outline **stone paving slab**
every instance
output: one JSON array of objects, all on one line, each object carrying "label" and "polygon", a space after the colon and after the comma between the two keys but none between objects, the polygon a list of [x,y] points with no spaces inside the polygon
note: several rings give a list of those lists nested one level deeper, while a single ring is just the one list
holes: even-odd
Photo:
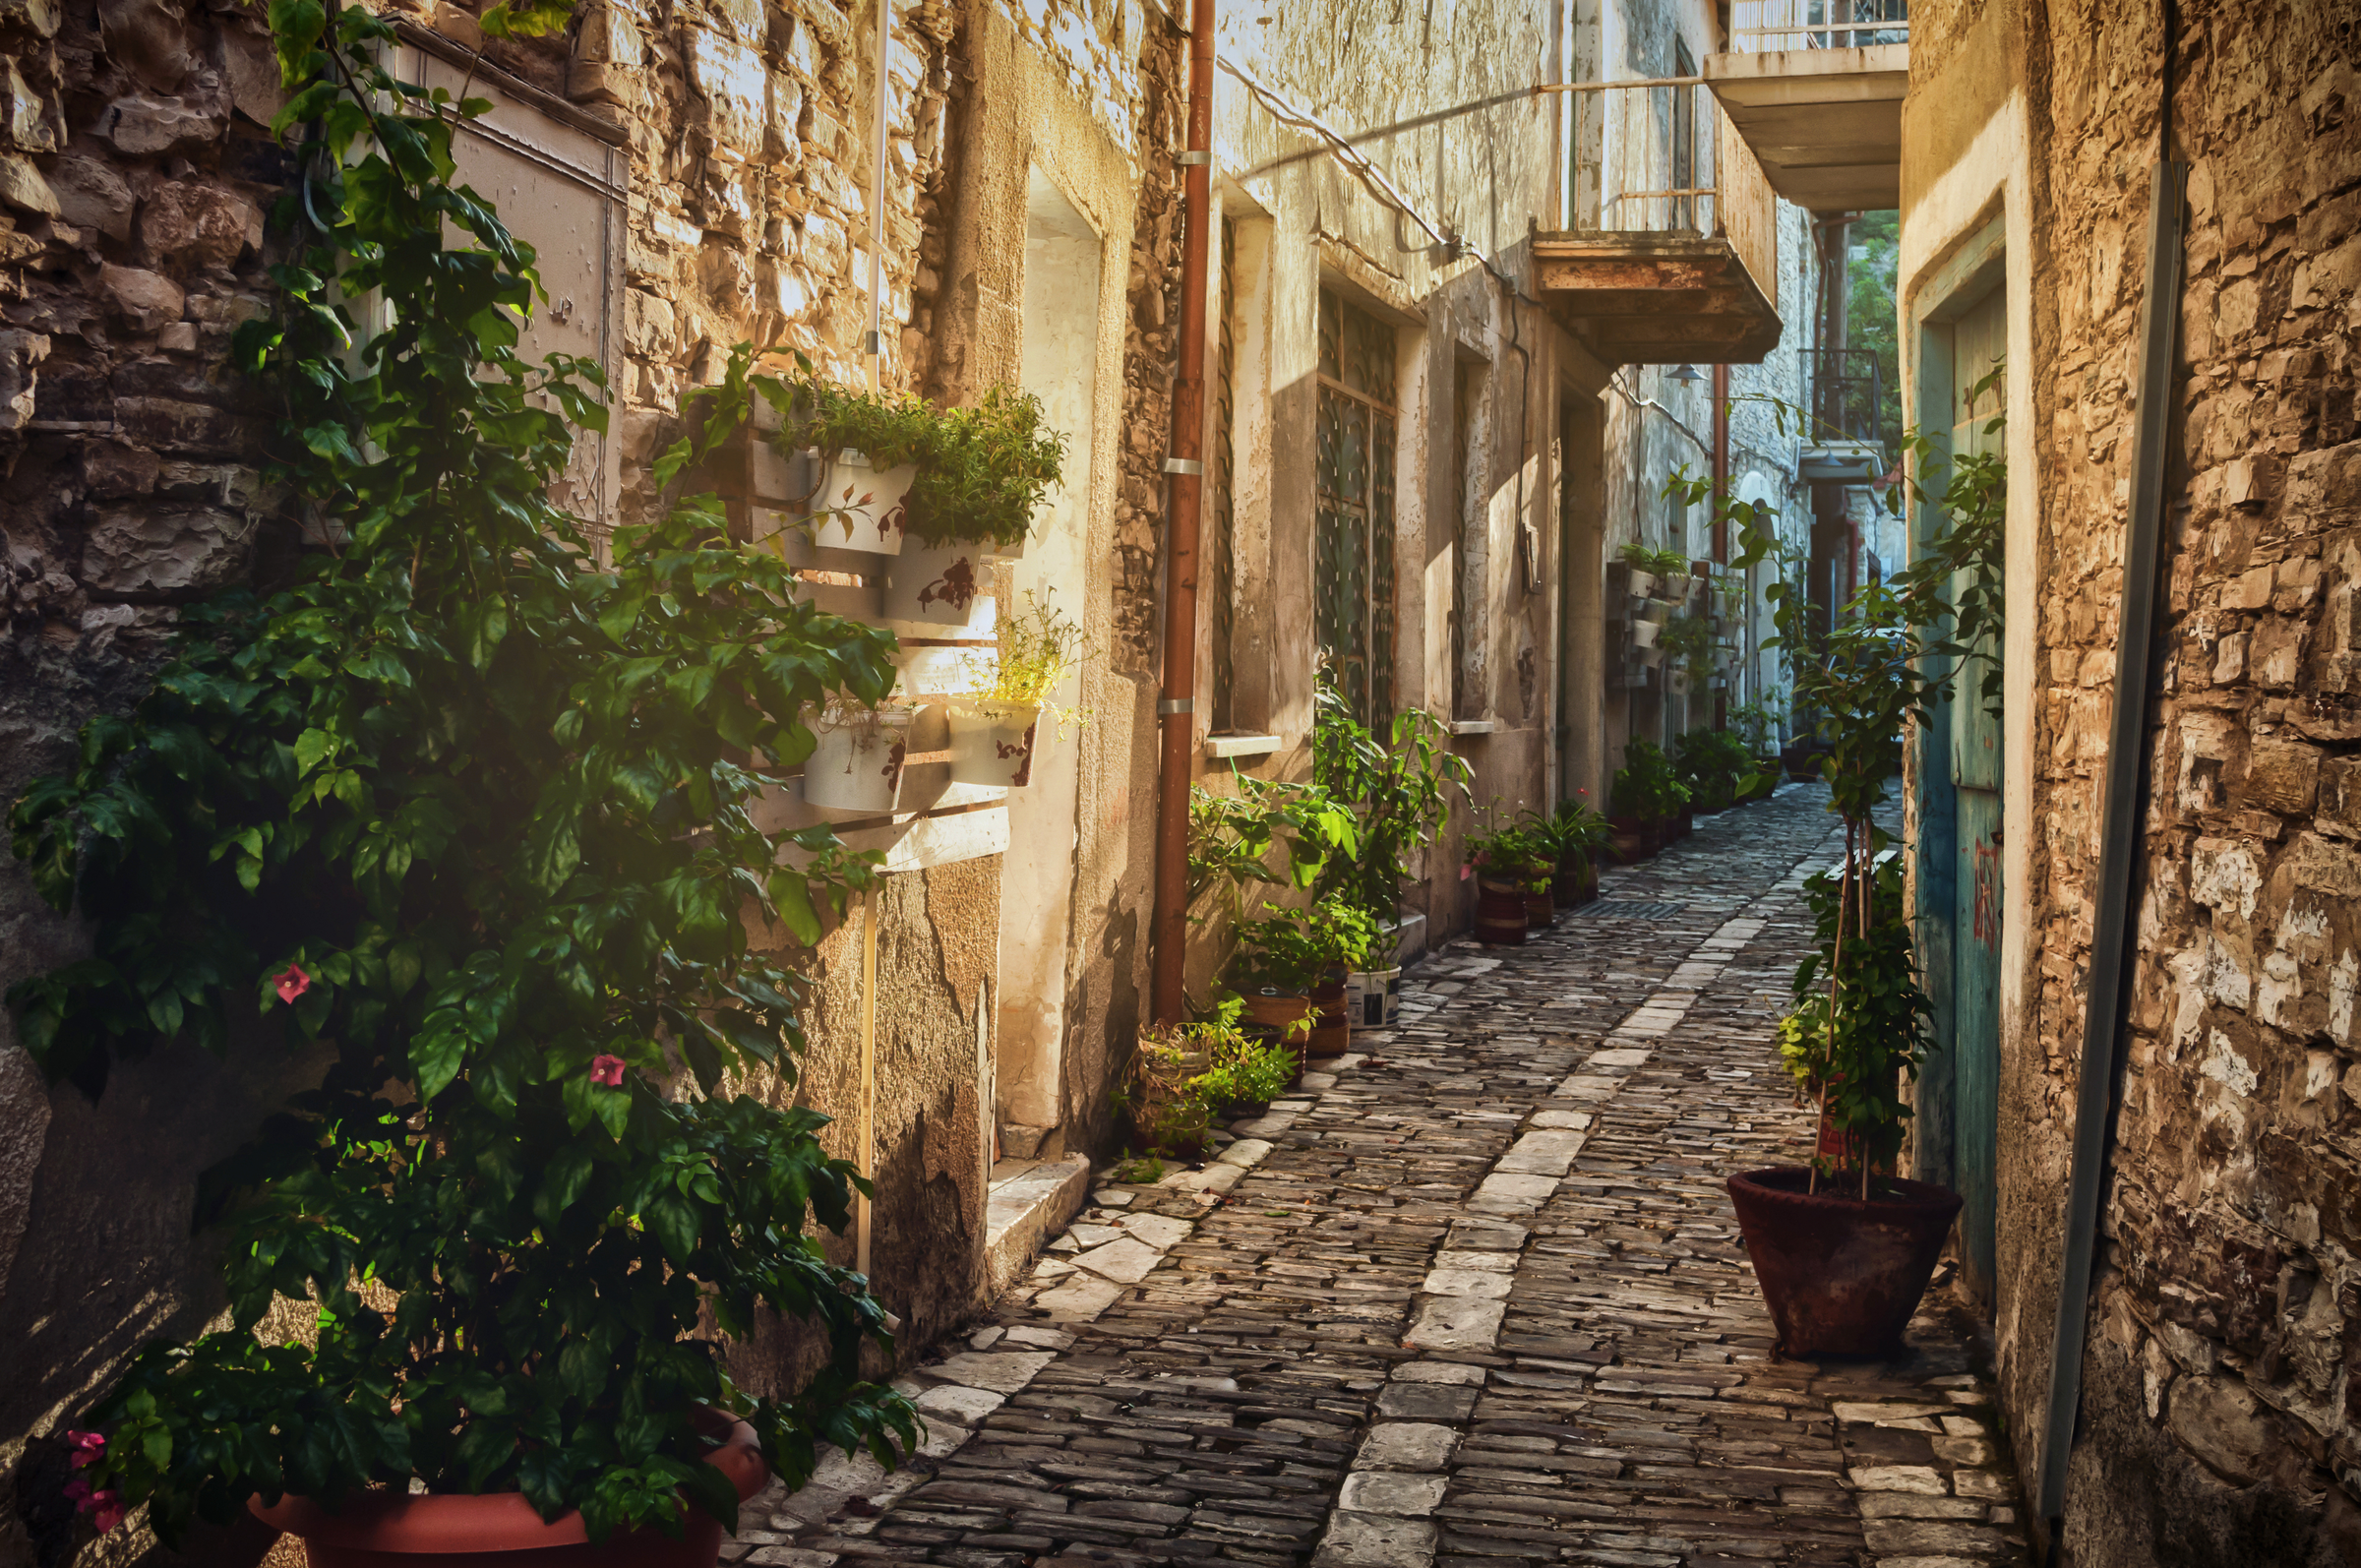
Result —
[{"label": "stone paving slab", "polygon": [[777,1568],[894,1562],[1006,1568],[1120,1563],[1315,1564],[1317,1568],[1500,1568],[1539,1563],[1990,1565],[2023,1560],[2017,1502],[1988,1397],[1940,1312],[1922,1314],[1900,1365],[1780,1362],[1722,1184],[1730,1172],[1805,1156],[1811,1128],[1777,1062],[1774,1029],[1809,932],[1801,879],[1838,853],[1820,789],[1792,785],[1772,802],[1723,815],[1654,862],[1606,874],[1603,892],[1655,918],[1572,918],[1519,949],[1449,945],[1406,977],[1401,1027],[1373,1034],[1235,1134],[1219,1159],[1150,1185],[1100,1185],[1074,1224],[961,1349],[902,1379],[931,1422],[923,1448],[897,1473],[834,1455],[803,1492],[757,1496],[724,1558]]}]

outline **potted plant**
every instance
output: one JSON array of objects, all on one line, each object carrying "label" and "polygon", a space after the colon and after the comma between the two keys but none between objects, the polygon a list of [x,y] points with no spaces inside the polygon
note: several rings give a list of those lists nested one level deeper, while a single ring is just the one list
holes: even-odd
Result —
[{"label": "potted plant", "polygon": [[1035,514],[1061,472],[1066,438],[1046,428],[1044,409],[1035,395],[1007,386],[991,387],[976,406],[939,410],[909,393],[884,394],[834,386],[814,376],[810,360],[798,353],[794,374],[756,380],[778,424],[768,438],[779,451],[815,453],[822,467],[813,524],[814,542],[895,556],[887,574],[894,618],[960,625],[988,573],[988,560],[1018,556]]},{"label": "potted plant", "polygon": [[1207,1065],[1188,1087],[1218,1115],[1232,1117],[1263,1114],[1301,1075],[1302,1053],[1282,1041],[1259,1038],[1239,1027],[1241,1000],[1233,995],[1222,1001],[1214,1015],[1191,1026],[1206,1049]]},{"label": "potted plant", "polygon": [[[865,1375],[864,1354],[891,1357],[884,1307],[812,1232],[848,1226],[858,1173],[823,1150],[817,1114],[746,1092],[765,1071],[793,1072],[808,979],[753,944],[750,916],[811,943],[875,869],[818,831],[768,833],[751,808],[814,743],[801,715],[840,694],[875,704],[892,680],[890,637],[797,602],[783,562],[732,540],[718,496],[687,497],[616,535],[610,570],[552,497],[599,396],[579,361],[526,366],[512,345],[535,281],[491,209],[443,185],[455,112],[388,73],[394,29],[362,7],[272,11],[289,108],[325,137],[333,218],[278,271],[286,305],[240,328],[235,353],[285,415],[272,441],[277,475],[308,516],[348,520],[335,549],[303,553],[272,596],[238,590],[190,608],[175,655],[131,711],[91,721],[74,773],[35,782],[13,808],[14,849],[46,899],[88,921],[88,955],[10,991],[19,1038],[48,1076],[101,1096],[113,1061],[168,1038],[224,1052],[234,1032],[324,1064],[195,1194],[200,1222],[221,1226],[227,1325],[145,1349],[81,1421],[79,1501],[104,1527],[137,1505],[168,1542],[197,1518],[225,1524],[252,1504],[318,1538],[314,1559],[393,1563],[427,1539],[536,1562],[708,1564],[764,1466],[798,1486],[826,1442],[891,1459],[918,1435],[910,1402]],[[800,1388],[758,1398],[732,1377],[725,1338],[751,1335],[761,1312],[811,1327],[817,1366]],[[665,488],[745,427],[745,348],[656,467]],[[357,353],[344,300],[398,285],[403,308]],[[272,1306],[318,1310],[309,1339],[264,1345],[252,1329]]]},{"label": "potted plant", "polygon": [[1549,862],[1544,849],[1527,830],[1513,822],[1471,833],[1465,843],[1465,862],[1474,872],[1479,893],[1475,932],[1480,941],[1495,945],[1521,945],[1531,928],[1529,894],[1536,880],[1545,883]]},{"label": "potted plant", "polygon": [[867,815],[889,814],[896,809],[908,751],[908,735],[919,709],[906,705],[868,706],[839,698],[824,705],[817,722],[814,750],[804,764],[803,787],[805,801],[814,807]]},{"label": "potted plant", "polygon": [[1550,814],[1531,814],[1523,824],[1546,857],[1551,869],[1551,892],[1554,906],[1563,911],[1589,902],[1596,897],[1597,874],[1594,858],[1609,841],[1612,833],[1606,818],[1587,804],[1587,790],[1577,789],[1575,798],[1562,802]]},{"label": "potted plant", "polygon": [[1152,1155],[1193,1159],[1205,1153],[1214,1110],[1195,1087],[1212,1060],[1209,1043],[1199,1025],[1187,1023],[1163,1028],[1141,1028],[1122,1090],[1114,1097],[1117,1109],[1128,1115],[1133,1138]]},{"label": "potted plant", "polygon": [[1082,658],[1088,644],[1080,628],[1045,598],[1028,590],[1021,608],[1001,617],[996,630],[999,652],[988,668],[979,668],[977,690],[946,704],[951,754],[949,776],[955,782],[1020,789],[1029,784],[1044,711],[1054,711],[1059,739],[1083,714],[1054,701],[1055,694]]},{"label": "potted plant", "polygon": [[1470,799],[1471,766],[1455,753],[1448,722],[1422,708],[1406,708],[1395,713],[1380,734],[1362,723],[1336,685],[1332,669],[1323,664],[1315,692],[1315,719],[1312,748],[1313,781],[1326,805],[1350,814],[1351,833],[1330,835],[1338,850],[1314,873],[1313,884],[1319,897],[1342,897],[1369,916],[1382,930],[1375,949],[1390,969],[1399,945],[1399,923],[1411,860],[1435,842],[1455,801]]},{"label": "potted plant", "polygon": [[[1891,1175],[1909,1114],[1902,1092],[1927,1046],[1931,1008],[1919,987],[1901,868],[1873,814],[1897,770],[1901,738],[1926,718],[1929,700],[1979,658],[1996,678],[2004,475],[1992,458],[1969,458],[1957,464],[1942,507],[1952,525],[1900,574],[1862,588],[1830,625],[1819,625],[1784,576],[1767,587],[1797,709],[1812,716],[1833,810],[1845,824],[1845,850],[1836,872],[1809,884],[1818,945],[1796,972],[1796,1003],[1783,1032],[1783,1055],[1820,1102],[1824,1131],[1811,1166],[1745,1172],[1728,1182],[1741,1231],[1785,1355],[1896,1353],[1962,1203],[1958,1193]],[[1738,524],[1745,569],[1782,548],[1762,513],[1714,495],[1713,505]],[[1708,498],[1709,487],[1677,475],[1666,492],[1685,502]],[[1929,653],[1958,656],[1949,676],[1932,682],[1925,675]],[[1951,599],[1964,573],[1974,585]]]},{"label": "potted plant", "polygon": [[1671,754],[1676,774],[1689,791],[1696,808],[1712,814],[1726,810],[1736,803],[1741,783],[1752,778],[1753,764],[1744,742],[1729,730],[1691,730],[1677,739]]},{"label": "potted plant", "polygon": [[1341,1055],[1348,1046],[1350,1022],[1345,1009],[1344,974],[1351,968],[1365,968],[1377,933],[1374,921],[1344,898],[1330,897],[1306,909],[1275,908],[1240,923],[1239,946],[1232,965],[1233,985],[1242,998],[1246,1014],[1256,1022],[1280,1031],[1284,1038],[1303,1040],[1308,1057]]},{"label": "potted plant", "polygon": [[1610,800],[1609,820],[1619,863],[1630,864],[1655,853],[1677,837],[1679,814],[1686,805],[1687,793],[1674,774],[1669,757],[1652,742],[1636,738],[1625,745],[1625,761],[1614,776]]}]

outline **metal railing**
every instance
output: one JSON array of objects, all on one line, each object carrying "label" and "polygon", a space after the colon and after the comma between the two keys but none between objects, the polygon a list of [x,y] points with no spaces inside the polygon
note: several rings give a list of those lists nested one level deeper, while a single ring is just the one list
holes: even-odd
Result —
[{"label": "metal railing", "polygon": [[1650,82],[1581,84],[1558,90],[1569,93],[1567,214],[1572,231],[1712,235],[1724,229],[1718,174],[1720,110],[1698,77]]},{"label": "metal railing", "polygon": [[1769,52],[1814,48],[1841,48],[1904,42],[1907,40],[1907,0],[1735,0],[1730,31],[1733,48],[1739,52]]},{"label": "metal railing", "polygon": [[1815,427],[1805,435],[1807,446],[1840,441],[1882,443],[1883,385],[1877,354],[1867,349],[1806,348],[1799,350],[1811,382],[1811,405]]}]

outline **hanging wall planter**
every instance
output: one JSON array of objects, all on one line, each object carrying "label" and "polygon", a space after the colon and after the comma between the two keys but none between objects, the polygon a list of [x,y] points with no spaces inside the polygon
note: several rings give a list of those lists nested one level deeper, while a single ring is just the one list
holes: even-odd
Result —
[{"label": "hanging wall planter", "polygon": [[804,768],[804,795],[808,805],[828,810],[890,814],[896,808],[905,766],[908,733],[916,713],[910,709],[853,710],[830,711],[817,725],[816,746]]},{"label": "hanging wall planter", "polygon": [[1042,710],[1040,703],[984,702],[951,706],[948,712],[951,755],[948,774],[953,782],[1006,788],[1021,788],[1030,783]]},{"label": "hanging wall planter", "polygon": [[836,452],[826,464],[824,477],[812,503],[814,517],[813,539],[820,546],[897,557],[904,548],[907,496],[918,476],[915,465],[904,463],[879,471],[862,452],[846,450]]},{"label": "hanging wall planter", "polygon": [[1629,590],[1634,599],[1646,599],[1654,596],[1659,580],[1657,574],[1633,568],[1628,574]]},{"label": "hanging wall planter", "polygon": [[1640,618],[1632,623],[1632,634],[1635,645],[1642,648],[1655,649],[1663,628],[1662,623]]},{"label": "hanging wall planter", "polygon": [[907,541],[884,573],[883,614],[887,620],[966,629],[983,619],[986,606],[992,603],[992,570],[982,547],[969,543],[931,545]]}]

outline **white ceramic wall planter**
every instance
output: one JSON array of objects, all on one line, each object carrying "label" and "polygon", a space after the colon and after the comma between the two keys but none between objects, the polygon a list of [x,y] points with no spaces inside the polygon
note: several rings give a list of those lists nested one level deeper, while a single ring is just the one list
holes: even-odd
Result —
[{"label": "white ceramic wall planter", "polygon": [[949,777],[955,783],[1021,789],[1030,783],[1042,713],[1039,703],[979,703],[972,706],[953,706],[949,712],[950,751]]},{"label": "white ceramic wall planter", "polygon": [[909,730],[916,714],[910,709],[883,709],[873,714],[864,709],[820,720],[816,747],[804,767],[804,795],[808,805],[823,809],[872,814],[890,814],[895,810],[905,767]]},{"label": "white ceramic wall planter", "polygon": [[814,513],[814,542],[819,545],[897,557],[904,547],[905,501],[918,473],[914,465],[904,464],[879,472],[864,453],[848,450],[836,452],[826,465],[824,476],[811,503]]},{"label": "white ceramic wall planter", "polygon": [[980,622],[992,597],[992,569],[984,547],[965,541],[936,547],[910,539],[886,569],[882,610],[887,620],[966,629]]},{"label": "white ceramic wall planter", "polygon": [[1657,647],[1663,625],[1654,621],[1642,619],[1632,622],[1632,634],[1636,645],[1645,648]]},{"label": "white ceramic wall planter", "polygon": [[1635,569],[1628,573],[1629,590],[1634,598],[1649,598],[1655,593],[1659,579],[1656,574]]}]

